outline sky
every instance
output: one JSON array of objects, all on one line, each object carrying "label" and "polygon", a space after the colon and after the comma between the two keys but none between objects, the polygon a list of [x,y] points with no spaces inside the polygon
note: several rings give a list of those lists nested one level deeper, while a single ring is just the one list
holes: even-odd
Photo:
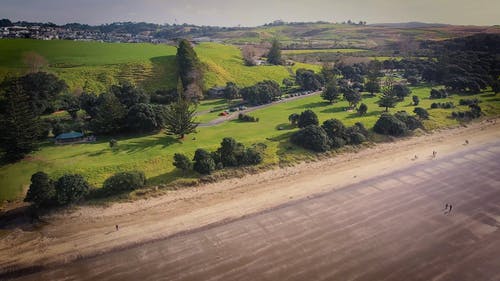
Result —
[{"label": "sky", "polygon": [[57,24],[76,22],[94,25],[123,21],[143,22],[178,24],[187,23],[199,25],[238,26],[257,26],[277,20],[292,21],[319,21],[340,22],[349,20],[373,23],[405,22],[416,21],[431,23],[442,23],[466,25],[495,25],[500,24],[500,0],[312,0],[160,0],[0,0],[0,18],[7,18],[13,21],[23,20],[41,22],[53,22]]}]

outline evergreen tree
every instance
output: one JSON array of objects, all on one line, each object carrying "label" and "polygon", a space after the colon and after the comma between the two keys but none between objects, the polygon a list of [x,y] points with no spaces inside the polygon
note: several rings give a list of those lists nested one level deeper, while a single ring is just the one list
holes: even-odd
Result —
[{"label": "evergreen tree", "polygon": [[332,78],[327,84],[321,95],[321,97],[325,100],[326,100],[331,104],[333,104],[335,100],[337,100],[340,96],[340,94],[339,87],[338,87],[336,79]]},{"label": "evergreen tree", "polygon": [[279,65],[283,63],[281,55],[280,45],[278,40],[276,39],[275,38],[272,42],[272,44],[268,54],[267,57],[268,62],[275,65]]},{"label": "evergreen tree", "polygon": [[167,133],[178,135],[180,139],[183,139],[185,134],[193,133],[198,125],[195,121],[195,113],[196,109],[192,107],[190,102],[184,98],[179,97],[179,99],[177,102],[173,103],[166,107],[164,115],[164,122]]},{"label": "evergreen tree", "polygon": [[388,79],[386,83],[386,85],[382,91],[383,93],[382,97],[378,100],[379,107],[385,107],[385,111],[388,112],[388,108],[392,108],[395,107],[398,102],[399,98],[396,95],[394,86],[394,82],[392,79]]},{"label": "evergreen tree", "polygon": [[187,99],[197,100],[203,97],[202,88],[203,90],[203,76],[202,65],[197,56],[189,41],[182,39],[179,43],[176,56],[177,61],[178,71],[179,77],[181,81],[184,94]]},{"label": "evergreen tree", "polygon": [[17,79],[11,79],[4,82],[2,86],[3,90],[2,98],[0,101],[0,132],[0,144],[4,152],[4,158],[8,161],[16,161],[23,158],[24,156],[37,148],[37,140],[41,132],[40,120],[31,106],[30,99],[24,92],[22,87]]}]

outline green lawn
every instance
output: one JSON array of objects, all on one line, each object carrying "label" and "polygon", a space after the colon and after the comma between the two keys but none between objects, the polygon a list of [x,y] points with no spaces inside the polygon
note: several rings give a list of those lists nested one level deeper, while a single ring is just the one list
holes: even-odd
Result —
[{"label": "green lawn", "polygon": [[[80,88],[84,88],[99,93],[105,91],[110,85],[117,84],[123,80],[128,80],[149,91],[161,88],[173,88],[177,85],[175,60],[176,48],[165,44],[143,44],[87,42],[63,40],[54,40],[48,41],[20,39],[0,39],[0,79],[11,73],[20,75],[27,71],[23,58],[26,53],[34,52],[45,58],[50,63],[46,71],[54,73],[67,82],[71,91]],[[205,88],[224,85],[230,80],[241,86],[248,86],[260,81],[268,79],[280,82],[289,76],[297,67],[273,66],[260,66],[252,67],[244,66],[240,51],[236,46],[211,43],[203,43],[194,47],[200,59],[206,66]],[[315,65],[299,64],[303,67],[319,71],[319,66]]]},{"label": "green lawn", "polygon": [[367,51],[363,49],[305,49],[303,50],[283,50],[282,53],[285,54],[302,54],[321,53],[353,53]]},{"label": "green lawn", "polygon": [[[172,165],[173,154],[178,152],[185,153],[192,157],[196,148],[216,149],[222,138],[228,136],[233,137],[247,145],[259,142],[268,145],[264,164],[275,164],[281,161],[288,161],[297,155],[303,157],[312,154],[288,144],[288,135],[297,129],[288,126],[288,116],[292,113],[299,113],[306,109],[312,109],[317,113],[321,121],[331,118],[341,119],[347,126],[361,121],[367,128],[371,128],[383,110],[375,104],[378,98],[365,96],[363,101],[368,107],[368,113],[362,117],[353,112],[344,111],[347,103],[343,101],[331,105],[324,102],[319,95],[275,105],[249,114],[261,118],[259,123],[244,123],[234,120],[212,127],[198,129],[198,133],[189,135],[182,141],[162,133],[154,135],[118,138],[118,148],[114,150],[110,148],[106,139],[99,139],[98,143],[57,146],[47,143],[38,151],[31,154],[28,158],[17,163],[0,167],[0,200],[19,198],[23,196],[31,175],[37,171],[42,170],[54,177],[67,173],[79,173],[85,176],[93,185],[100,186],[104,180],[115,172],[133,169],[144,170],[150,184],[168,183],[180,176]],[[458,105],[459,95],[441,100],[428,100],[430,87],[413,88],[413,93],[419,96],[421,100],[420,106],[428,109],[431,119],[425,122],[425,126],[432,129],[454,125],[459,123],[448,117],[453,110],[467,109],[463,106],[456,109],[429,109],[431,102],[453,101]],[[480,105],[488,115],[500,115],[500,98],[490,93],[484,93],[477,96],[483,101]],[[389,111],[405,110],[412,113],[414,107],[410,105],[411,98],[408,98]],[[207,110],[224,102],[222,99],[200,103],[199,111]],[[198,118],[211,118],[218,113],[208,113]]]}]

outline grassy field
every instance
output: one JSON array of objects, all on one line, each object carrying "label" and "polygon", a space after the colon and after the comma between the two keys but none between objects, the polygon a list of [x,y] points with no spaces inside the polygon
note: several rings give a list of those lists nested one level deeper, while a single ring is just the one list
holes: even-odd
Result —
[{"label": "grassy field", "polygon": [[321,53],[353,53],[367,51],[363,49],[302,49],[300,50],[283,50],[282,53],[285,54],[302,54]]},{"label": "grassy field", "polygon": [[[168,183],[181,176],[172,165],[173,154],[178,152],[185,153],[192,157],[196,148],[216,149],[223,137],[231,136],[247,145],[262,143],[267,145],[264,165],[295,161],[296,157],[303,159],[313,154],[288,143],[288,135],[297,129],[289,127],[288,116],[292,113],[299,113],[306,109],[311,109],[317,113],[321,121],[331,118],[341,119],[347,126],[361,121],[367,128],[371,128],[383,110],[374,103],[379,99],[365,95],[362,102],[368,105],[368,113],[361,118],[354,112],[345,111],[347,104],[344,100],[332,105],[324,102],[319,95],[276,105],[250,113],[250,115],[261,118],[259,123],[242,123],[236,120],[227,122],[213,127],[199,128],[196,134],[189,135],[182,141],[161,133],[155,135],[118,137],[118,149],[110,149],[106,139],[98,139],[98,143],[58,146],[48,143],[25,159],[17,163],[0,167],[0,200],[14,199],[24,196],[31,174],[39,170],[44,171],[55,177],[68,173],[80,173],[95,186],[99,187],[106,178],[118,171],[137,169],[145,171],[150,184]],[[465,109],[465,106],[454,109],[429,109],[432,102],[454,101],[458,106],[458,100],[464,97],[454,96],[441,100],[428,100],[430,87],[413,88],[413,93],[419,96],[421,100],[420,106],[428,109],[432,118],[424,123],[427,129],[441,128],[458,124],[456,120],[449,118],[451,111]],[[477,96],[483,101],[480,105],[487,115],[500,115],[500,98],[490,93],[484,93]],[[198,111],[205,111],[223,104],[224,100],[205,101],[199,106]],[[410,97],[390,111],[405,110],[412,113],[414,107],[410,103]],[[216,116],[217,112],[202,114],[199,118],[208,120]],[[192,173],[187,180],[197,178]]]},{"label": "grassy field", "polygon": [[[11,39],[1,39],[0,44],[0,79],[9,73],[18,74],[26,73],[27,69],[23,61],[26,53],[34,52],[45,58],[49,65],[45,70],[54,73],[67,82],[71,90],[82,88],[99,93],[105,91],[110,85],[117,84],[123,80],[128,80],[149,91],[161,88],[173,88],[177,85],[175,61],[176,47],[167,45],[87,42],[62,40],[43,41],[39,40]],[[231,80],[242,86],[247,86],[266,79],[270,79],[281,82],[284,78],[288,77],[297,67],[273,66],[248,67],[243,65],[241,54],[236,46],[211,43],[203,43],[194,47],[201,61],[205,63],[207,70],[205,82],[206,89],[215,85],[222,85]],[[301,64],[302,67],[318,70],[320,66]]]}]

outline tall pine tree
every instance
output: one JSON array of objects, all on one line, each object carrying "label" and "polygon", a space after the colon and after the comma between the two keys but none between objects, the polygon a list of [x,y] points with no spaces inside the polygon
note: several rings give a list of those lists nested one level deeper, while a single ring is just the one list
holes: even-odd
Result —
[{"label": "tall pine tree", "polygon": [[267,57],[268,62],[275,65],[279,65],[283,63],[281,55],[280,45],[278,40],[276,39],[275,38],[272,42],[272,44],[268,54]]},{"label": "tall pine tree", "polygon": [[0,104],[0,130],[3,134],[0,134],[0,144],[2,148],[4,158],[8,161],[16,161],[21,159],[27,154],[31,152],[37,148],[37,141],[40,134],[41,123],[39,118],[32,109],[29,96],[25,94],[21,85],[18,79],[10,79],[2,84],[3,95]]},{"label": "tall pine tree", "polygon": [[177,61],[178,71],[179,77],[181,81],[185,97],[191,100],[200,100],[203,96],[203,74],[202,65],[197,56],[189,41],[182,39],[179,43],[176,56]]}]

